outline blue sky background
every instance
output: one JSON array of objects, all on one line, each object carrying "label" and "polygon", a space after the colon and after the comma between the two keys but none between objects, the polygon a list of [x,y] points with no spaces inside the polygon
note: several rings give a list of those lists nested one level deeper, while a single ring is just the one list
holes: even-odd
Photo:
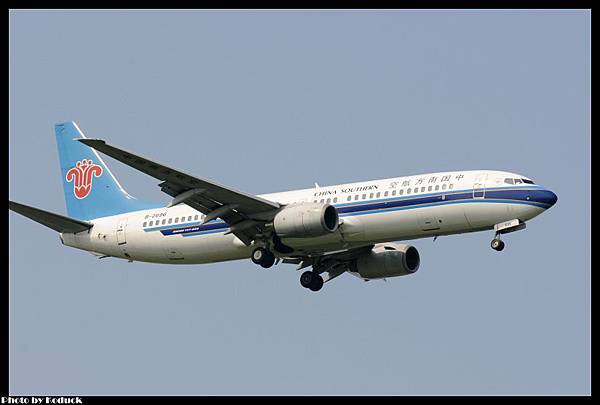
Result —
[{"label": "blue sky background", "polygon": [[[75,119],[88,137],[98,137],[180,169],[256,194],[274,191],[430,172],[482,168],[514,171],[552,189],[560,197],[556,206],[528,224],[527,230],[507,235],[503,253],[490,250],[491,232],[413,241],[423,260],[416,275],[366,283],[345,274],[316,294],[300,287],[295,267],[282,265],[266,270],[245,261],[182,267],[97,259],[88,253],[63,247],[54,232],[9,212],[10,332],[10,393],[19,394],[589,394],[591,359],[590,208],[591,72],[590,11],[465,11],[195,12],[10,11],[9,192],[11,199],[61,213],[66,213],[52,124]],[[153,179],[106,157],[107,163],[131,195],[168,203]]]}]

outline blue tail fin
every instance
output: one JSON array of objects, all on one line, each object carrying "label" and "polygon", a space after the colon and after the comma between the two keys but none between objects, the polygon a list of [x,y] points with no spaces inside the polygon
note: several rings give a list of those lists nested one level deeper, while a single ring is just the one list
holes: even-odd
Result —
[{"label": "blue tail fin", "polygon": [[141,202],[127,193],[113,175],[95,150],[75,140],[77,138],[86,138],[74,122],[66,122],[54,125],[58,149],[67,210],[69,216],[81,220],[87,220],[139,210],[162,207],[162,205]]}]

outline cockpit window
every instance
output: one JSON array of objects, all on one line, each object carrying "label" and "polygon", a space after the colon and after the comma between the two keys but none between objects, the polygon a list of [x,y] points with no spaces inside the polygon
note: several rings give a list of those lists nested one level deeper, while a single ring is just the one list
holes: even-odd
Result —
[{"label": "cockpit window", "polygon": [[510,184],[520,184],[524,183],[529,184],[536,184],[532,181],[527,179],[520,178],[522,179],[516,178],[505,178],[504,181],[505,183]]}]

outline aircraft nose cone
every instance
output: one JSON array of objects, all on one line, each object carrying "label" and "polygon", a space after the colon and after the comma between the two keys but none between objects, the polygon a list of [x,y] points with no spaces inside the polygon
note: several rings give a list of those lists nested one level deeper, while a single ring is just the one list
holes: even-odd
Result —
[{"label": "aircraft nose cone", "polygon": [[556,203],[558,199],[557,195],[553,192],[549,190],[544,190],[543,197],[542,199],[544,203],[546,203],[552,206]]}]

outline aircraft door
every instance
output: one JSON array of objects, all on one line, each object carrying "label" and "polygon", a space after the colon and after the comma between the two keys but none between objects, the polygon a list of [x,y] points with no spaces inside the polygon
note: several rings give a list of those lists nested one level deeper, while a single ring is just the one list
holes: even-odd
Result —
[{"label": "aircraft door", "polygon": [[126,237],[127,221],[127,217],[119,220],[116,230],[116,236],[117,244],[120,249],[124,255],[128,258],[130,257],[127,251],[127,241]]},{"label": "aircraft door", "polygon": [[[490,208],[486,203],[486,207],[481,204],[463,204],[463,208],[466,219],[472,229],[478,229],[489,224],[490,218]],[[487,174],[480,174],[482,173],[476,175],[473,185],[472,197],[474,202],[485,199],[486,189]]]},{"label": "aircraft door", "polygon": [[475,179],[473,187],[473,198],[476,199],[481,199],[485,198],[485,185],[487,178],[487,174],[479,174]]},{"label": "aircraft door", "polygon": [[126,236],[127,218],[119,220],[117,227],[116,234],[117,243],[120,247],[126,244]]}]

